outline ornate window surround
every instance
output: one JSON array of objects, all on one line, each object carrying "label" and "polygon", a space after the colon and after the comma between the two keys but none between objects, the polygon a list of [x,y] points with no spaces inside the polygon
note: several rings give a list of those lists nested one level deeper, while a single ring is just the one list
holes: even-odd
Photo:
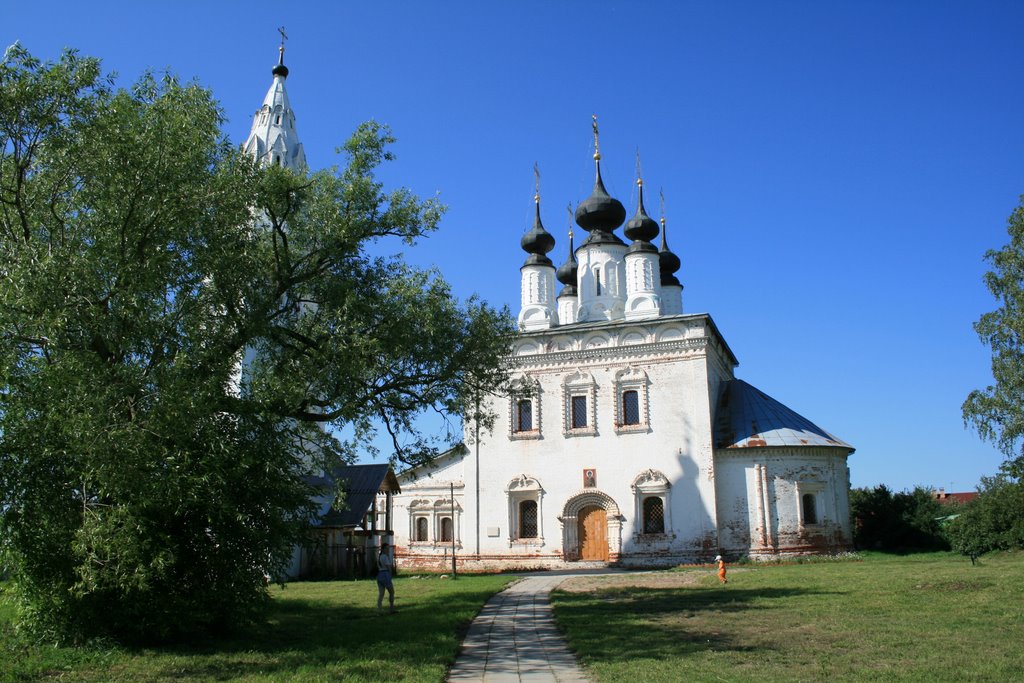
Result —
[{"label": "ornate window surround", "polygon": [[[592,375],[588,371],[578,370],[566,376],[563,382],[563,432],[566,437],[589,436],[597,436],[597,418],[596,413],[597,385]],[[574,397],[583,397],[586,401],[586,425],[574,428],[573,423],[572,403]]]},{"label": "ornate window surround", "polygon": [[[653,469],[647,469],[639,474],[633,481],[631,487],[634,495],[635,509],[634,537],[640,540],[650,540],[666,538],[670,536],[674,537],[671,515],[670,496],[671,483],[661,471]],[[644,533],[644,501],[652,497],[661,499],[663,512],[664,526],[664,532],[655,534]]]},{"label": "ornate window surround", "polygon": [[[634,433],[645,433],[651,431],[649,417],[649,379],[647,373],[640,369],[630,366],[617,371],[614,376],[615,390],[615,430],[617,434]],[[624,424],[625,417],[623,413],[623,393],[631,390],[637,392],[638,402],[639,420],[638,424]]]},{"label": "ornate window surround", "polygon": [[[452,518],[452,528],[457,547],[462,547],[461,536],[461,519],[462,509],[457,500],[453,511],[451,498],[439,498],[432,501],[425,498],[419,498],[410,502],[408,506],[409,514],[409,542],[411,546],[426,547],[450,546],[452,540],[442,541],[441,522],[442,518]],[[424,540],[417,540],[417,526],[420,519],[427,521],[428,538]]]},{"label": "ornate window surround", "polygon": [[[543,504],[544,490],[537,479],[523,473],[509,482],[505,489],[508,502],[508,526],[509,534],[508,539],[509,547],[515,545],[544,546],[544,525]],[[519,538],[520,526],[520,503],[528,500],[536,502],[537,506],[537,537]]]},{"label": "ornate window surround", "polygon": [[[542,438],[541,421],[541,391],[539,381],[533,378],[521,377],[513,381],[513,389],[509,397],[509,440],[538,439]],[[522,399],[530,401],[532,429],[522,430],[518,429],[519,425],[519,403]]]},{"label": "ornate window surround", "polygon": [[[429,500],[420,498],[412,501],[408,504],[409,518],[409,543],[413,546],[427,546],[432,544],[430,537],[429,531],[432,527],[433,507]],[[428,538],[423,540],[417,540],[417,526],[420,519],[427,520]]]},{"label": "ornate window surround", "polygon": [[457,500],[453,509],[451,498],[442,498],[434,502],[433,507],[433,545],[438,546],[448,546],[453,542],[450,540],[443,540],[442,527],[442,519],[449,518],[452,520],[452,530],[457,548],[462,547],[460,530],[461,528],[460,520],[462,510]]}]

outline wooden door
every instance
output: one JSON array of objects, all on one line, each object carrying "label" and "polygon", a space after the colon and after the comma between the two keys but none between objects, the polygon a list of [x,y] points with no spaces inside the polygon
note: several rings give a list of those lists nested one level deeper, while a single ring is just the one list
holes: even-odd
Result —
[{"label": "wooden door", "polygon": [[578,526],[580,545],[580,559],[586,561],[608,561],[607,516],[604,509],[594,506],[582,508],[578,515]]}]

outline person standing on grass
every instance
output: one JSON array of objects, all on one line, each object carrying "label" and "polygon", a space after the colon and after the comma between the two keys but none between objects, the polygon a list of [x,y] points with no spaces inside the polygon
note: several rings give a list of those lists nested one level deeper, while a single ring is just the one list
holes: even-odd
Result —
[{"label": "person standing on grass", "polygon": [[390,553],[390,547],[388,543],[382,542],[378,556],[377,565],[378,572],[376,577],[378,588],[378,597],[377,604],[378,612],[382,612],[382,605],[385,589],[388,591],[390,612],[393,613],[396,611],[394,604],[395,599],[392,575],[394,564],[393,558]]},{"label": "person standing on grass", "polygon": [[726,573],[726,565],[721,555],[717,555],[715,558],[715,562],[717,562],[718,566],[718,578],[722,584],[727,584]]}]

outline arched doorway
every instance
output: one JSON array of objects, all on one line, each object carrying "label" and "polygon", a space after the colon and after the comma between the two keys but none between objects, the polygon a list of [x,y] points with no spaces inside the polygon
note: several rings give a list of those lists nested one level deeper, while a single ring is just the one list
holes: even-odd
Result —
[{"label": "arched doorway", "polygon": [[588,506],[579,511],[577,518],[578,524],[578,535],[580,546],[580,559],[584,561],[608,561],[609,553],[607,527],[607,514],[603,508],[596,506]]},{"label": "arched doorway", "polygon": [[558,518],[562,525],[563,547],[563,557],[569,561],[584,560],[598,562],[618,562],[621,545],[622,518],[618,506],[612,498],[605,493],[595,489],[585,489],[570,497],[563,508],[562,513]]}]

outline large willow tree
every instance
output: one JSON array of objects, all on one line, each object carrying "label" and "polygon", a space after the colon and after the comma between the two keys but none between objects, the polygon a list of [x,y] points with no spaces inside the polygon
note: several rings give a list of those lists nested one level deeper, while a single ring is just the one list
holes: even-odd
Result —
[{"label": "large willow tree", "polygon": [[267,597],[265,576],[278,576],[313,513],[308,475],[349,459],[380,427],[393,437],[395,458],[409,462],[430,455],[430,446],[416,431],[416,418],[426,410],[457,416],[472,409],[472,393],[499,387],[512,327],[509,315],[475,300],[459,303],[439,274],[412,269],[398,257],[371,256],[368,246],[392,239],[407,247],[436,228],[443,207],[401,189],[386,193],[374,177],[375,167],[389,159],[389,131],[373,123],[360,127],[345,146],[346,167],[305,175],[258,167],[224,138],[220,108],[205,89],[168,78],[145,77],[130,90],[116,90],[95,61],[68,52],[56,63],[42,63],[16,45],[6,51],[0,70],[0,542],[23,626],[55,637],[126,636],[151,639],[239,624],[258,615]]}]

